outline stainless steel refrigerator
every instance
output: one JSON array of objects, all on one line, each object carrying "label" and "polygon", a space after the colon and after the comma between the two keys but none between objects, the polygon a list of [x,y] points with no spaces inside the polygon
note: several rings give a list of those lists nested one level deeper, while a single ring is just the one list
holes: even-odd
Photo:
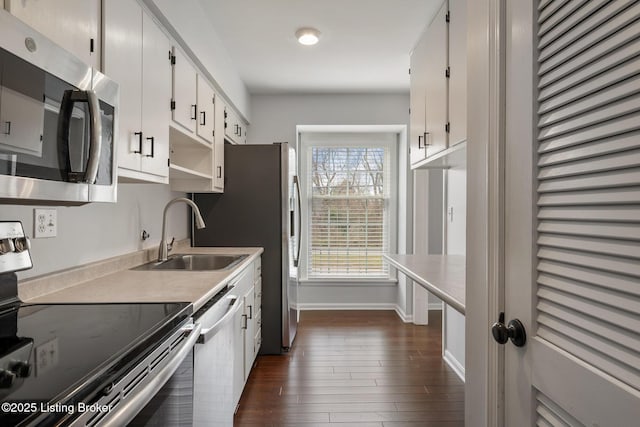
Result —
[{"label": "stainless steel refrigerator", "polygon": [[298,319],[297,296],[297,266],[300,250],[300,203],[295,151],[284,142],[265,145],[225,145],[224,194],[194,194],[193,199],[200,209],[206,224],[205,229],[192,229],[192,246],[263,247],[262,262],[262,342],[260,354],[278,354],[291,348],[296,333]]}]

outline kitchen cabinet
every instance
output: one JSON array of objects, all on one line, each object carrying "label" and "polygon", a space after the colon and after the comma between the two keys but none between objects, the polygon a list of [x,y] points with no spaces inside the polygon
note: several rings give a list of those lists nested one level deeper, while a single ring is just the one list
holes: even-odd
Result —
[{"label": "kitchen cabinet", "polygon": [[226,104],[205,77],[194,68],[179,49],[175,48],[173,62],[173,99],[172,103],[173,119],[170,131],[170,182],[172,190],[191,192],[224,192],[224,149],[225,135],[224,130]]},{"label": "kitchen cabinet", "polygon": [[189,60],[180,48],[174,46],[172,59],[173,73],[172,77],[173,97],[171,102],[172,116],[173,121],[192,133],[196,132],[197,114],[197,72],[195,67]]},{"label": "kitchen cabinet", "polygon": [[121,181],[168,183],[169,133],[171,87],[170,40],[146,11],[134,0],[109,0],[104,6],[104,59],[105,73],[120,84],[120,115],[118,156],[119,176]]},{"label": "kitchen cabinet", "polygon": [[449,87],[449,121],[450,125],[449,142],[449,146],[453,146],[466,140],[467,112],[467,18],[466,10],[467,6],[467,0],[449,0],[449,66],[450,70]]},{"label": "kitchen cabinet", "polygon": [[426,158],[426,94],[426,78],[425,71],[426,65],[429,59],[428,42],[428,38],[423,36],[419,40],[411,54],[410,59],[410,160],[412,165]]},{"label": "kitchen cabinet", "polygon": [[6,10],[59,45],[71,52],[87,64],[100,70],[101,46],[100,38],[101,24],[101,0],[68,0],[63,2],[55,1],[20,0],[5,0],[4,4]]},{"label": "kitchen cabinet", "polygon": [[224,192],[224,148],[225,140],[224,123],[225,105],[220,96],[216,93],[216,104],[214,109],[215,121],[215,128],[219,131],[214,133],[213,162],[213,179],[212,190],[215,192]]},{"label": "kitchen cabinet", "polygon": [[206,80],[199,73],[196,80],[197,82],[197,117],[196,134],[209,143],[214,143],[215,118],[214,113],[215,95],[214,90]]},{"label": "kitchen cabinet", "polygon": [[448,140],[447,82],[448,44],[448,25],[447,20],[448,4],[446,0],[425,33],[428,46],[428,60],[425,65],[424,76],[426,81],[425,92],[425,112],[426,120],[425,124],[426,140],[426,157],[431,156],[447,148]]},{"label": "kitchen cabinet", "polygon": [[237,281],[235,287],[231,290],[233,294],[242,298],[243,306],[234,322],[235,337],[233,342],[234,350],[234,402],[238,404],[243,389],[251,371],[261,343],[261,286],[255,287],[256,283],[261,283],[260,267],[261,263],[260,257],[253,262],[251,266],[246,268]]},{"label": "kitchen cabinet", "polygon": [[253,283],[244,296],[245,320],[245,328],[244,332],[245,338],[244,361],[244,382],[247,380],[255,358],[255,344],[254,340],[255,332],[255,322],[256,316],[254,294],[255,289]]},{"label": "kitchen cabinet", "polygon": [[[411,54],[410,113],[410,161],[413,167],[440,167],[430,162],[448,154],[452,147],[466,140],[466,106],[467,102],[466,73],[466,0],[449,0],[444,2],[436,15],[419,40]],[[441,160],[439,164],[448,163]]]},{"label": "kitchen cabinet", "polygon": [[230,142],[238,144],[242,144],[246,143],[246,128],[243,122],[239,118],[235,111],[227,106],[224,110],[224,124],[225,136]]}]

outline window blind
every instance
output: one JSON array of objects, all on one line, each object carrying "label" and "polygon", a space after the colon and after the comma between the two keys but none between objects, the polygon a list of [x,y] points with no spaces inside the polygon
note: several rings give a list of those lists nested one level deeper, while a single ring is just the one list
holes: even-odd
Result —
[{"label": "window blind", "polygon": [[389,164],[389,149],[382,147],[352,146],[329,147],[325,146],[313,146],[309,151],[311,156],[308,180],[310,213],[308,256],[308,274],[310,278],[353,277],[388,278],[388,265],[383,260],[383,254],[389,250],[389,203],[390,187]]}]

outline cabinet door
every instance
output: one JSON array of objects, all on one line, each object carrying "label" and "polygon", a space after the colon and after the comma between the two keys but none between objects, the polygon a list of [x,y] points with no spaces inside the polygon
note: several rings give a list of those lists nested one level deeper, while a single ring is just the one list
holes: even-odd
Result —
[{"label": "cabinet door", "polygon": [[215,130],[217,130],[214,135],[214,159],[213,182],[213,188],[215,191],[222,192],[224,191],[224,140],[225,136],[224,131],[225,117],[224,119],[225,105],[220,96],[216,94],[214,109],[215,121]]},{"label": "cabinet door", "polygon": [[173,74],[173,95],[174,107],[172,113],[173,120],[191,132],[195,132],[196,127],[197,105],[196,99],[197,93],[196,71],[194,66],[190,63],[185,54],[179,48],[174,47],[173,53],[174,57]]},{"label": "cabinet door", "polygon": [[245,320],[244,307],[241,307],[236,313],[233,320],[234,329],[233,334],[234,337],[233,342],[234,366],[233,367],[233,398],[234,406],[238,405],[245,383],[245,376],[244,372],[245,368],[245,359],[244,355],[245,341]]},{"label": "cabinet door", "polygon": [[89,65],[100,70],[100,30],[101,0],[91,0],[42,1],[34,0],[5,0],[5,8],[12,14],[53,41],[71,52]]},{"label": "cabinet door", "polygon": [[428,28],[426,34],[428,46],[428,59],[425,70],[426,82],[426,117],[427,147],[427,158],[447,148],[448,140],[448,135],[446,131],[448,105],[446,72],[448,61],[448,26],[446,19],[449,3],[445,1],[438,13]]},{"label": "cabinet door", "polygon": [[449,24],[449,65],[450,69],[449,88],[449,120],[450,124],[449,145],[451,146],[466,140],[467,110],[467,31],[466,0],[449,0],[450,21]]},{"label": "cabinet door", "polygon": [[170,103],[171,97],[171,64],[169,56],[171,49],[170,40],[148,14],[144,12],[142,26],[143,30],[142,43],[143,70],[142,87],[142,120],[143,142],[141,171],[168,178]]},{"label": "cabinet door", "polygon": [[197,134],[210,143],[214,143],[214,91],[206,80],[202,76],[198,74],[197,79]]},{"label": "cabinet door", "polygon": [[118,167],[138,171],[141,160],[140,154],[142,141],[141,114],[142,44],[142,7],[134,0],[110,0],[105,2],[103,19],[104,23],[104,68],[105,74],[118,83],[120,88],[118,154]]},{"label": "cabinet door", "polygon": [[428,60],[428,40],[425,32],[422,36],[411,54],[410,61],[410,153],[411,164],[414,164],[426,158],[426,147],[425,143],[426,131],[425,99],[426,83],[426,68]]},{"label": "cabinet door", "polygon": [[255,357],[255,340],[254,342],[256,317],[257,311],[255,310],[254,297],[254,286],[252,285],[248,292],[244,295],[245,315],[247,316],[245,334],[245,351],[244,355],[245,359],[244,380],[246,381],[250,373]]}]

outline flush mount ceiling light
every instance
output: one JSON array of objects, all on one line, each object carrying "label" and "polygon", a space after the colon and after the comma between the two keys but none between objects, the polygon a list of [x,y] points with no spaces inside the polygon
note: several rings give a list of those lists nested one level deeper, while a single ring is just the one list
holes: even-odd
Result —
[{"label": "flush mount ceiling light", "polygon": [[305,45],[315,45],[319,41],[320,33],[317,29],[309,27],[304,27],[306,28],[301,28],[296,31],[295,35],[299,43]]}]

